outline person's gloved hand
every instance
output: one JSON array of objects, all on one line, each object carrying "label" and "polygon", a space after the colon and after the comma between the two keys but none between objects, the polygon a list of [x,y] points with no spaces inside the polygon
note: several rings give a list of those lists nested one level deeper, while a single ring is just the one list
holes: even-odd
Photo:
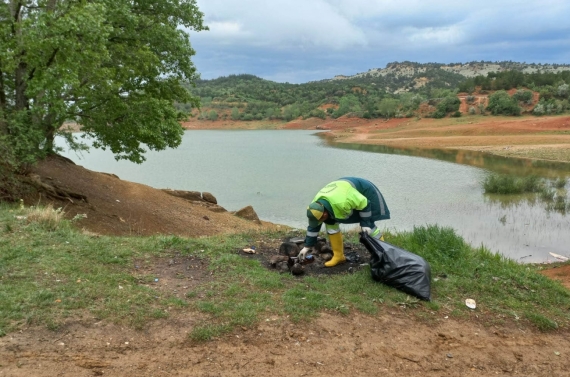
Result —
[{"label": "person's gloved hand", "polygon": [[304,247],[300,252],[298,255],[298,257],[299,261],[303,262],[307,254],[313,253],[314,249],[313,247]]},{"label": "person's gloved hand", "polygon": [[372,229],[373,228],[367,227],[362,227],[362,231],[369,235],[371,235]]}]

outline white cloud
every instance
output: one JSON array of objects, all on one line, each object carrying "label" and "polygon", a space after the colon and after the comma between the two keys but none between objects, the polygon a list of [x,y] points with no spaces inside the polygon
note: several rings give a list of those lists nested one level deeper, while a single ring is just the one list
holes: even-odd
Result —
[{"label": "white cloud", "polygon": [[220,1],[210,1],[198,2],[200,8],[205,14],[206,24],[211,25],[212,31],[220,24],[239,25],[242,33],[233,35],[216,33],[201,33],[196,38],[204,39],[216,43],[246,36],[248,37],[247,43],[258,46],[264,45],[275,48],[293,47],[310,48],[343,48],[355,45],[367,45],[366,37],[362,30],[356,25],[351,24],[347,18],[338,12],[324,1],[318,0],[311,0],[300,2],[280,0],[268,1],[253,0],[244,2]]},{"label": "white cloud", "polygon": [[407,38],[410,42],[425,45],[425,43],[434,44],[457,44],[463,41],[464,37],[464,32],[458,25],[448,27],[436,28],[430,27],[421,29],[415,28],[410,28],[406,29]]},{"label": "white cloud", "polygon": [[570,40],[570,25],[567,20],[570,10],[570,0],[480,0],[475,3],[452,0],[234,0],[197,0],[198,6],[205,15],[205,22],[212,30],[198,33],[191,32],[191,40],[197,51],[196,66],[206,79],[234,73],[249,73],[278,78],[298,77],[320,79],[333,70],[339,70],[338,74],[350,74],[365,71],[369,68],[385,66],[387,62],[402,60],[439,62],[443,63],[476,60],[511,60],[567,63]]},{"label": "white cloud", "polygon": [[251,33],[244,30],[242,24],[238,22],[231,22],[225,21],[219,22],[213,21],[208,25],[210,30],[209,31],[210,36],[217,39],[238,38],[250,37]]}]

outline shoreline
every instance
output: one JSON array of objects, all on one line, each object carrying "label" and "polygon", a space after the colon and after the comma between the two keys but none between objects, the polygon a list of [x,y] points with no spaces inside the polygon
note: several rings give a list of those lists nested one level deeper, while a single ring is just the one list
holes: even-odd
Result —
[{"label": "shoreline", "polygon": [[503,157],[532,160],[539,160],[563,163],[570,163],[570,115],[563,115],[539,117],[533,116],[510,117],[500,116],[463,116],[459,118],[445,118],[441,119],[423,118],[366,119],[345,117],[324,120],[316,118],[287,122],[265,121],[240,122],[225,120],[216,121],[192,120],[182,123],[184,130],[231,130],[242,129],[246,130],[279,129],[327,131],[326,139],[335,144],[379,145],[393,148],[435,150],[460,150],[481,152]]}]

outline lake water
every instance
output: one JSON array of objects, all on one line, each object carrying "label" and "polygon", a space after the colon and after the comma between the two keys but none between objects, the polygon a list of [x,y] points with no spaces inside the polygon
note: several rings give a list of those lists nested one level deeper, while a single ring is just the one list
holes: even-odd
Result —
[{"label": "lake water", "polygon": [[549,252],[570,256],[570,216],[548,210],[540,201],[516,200],[507,202],[484,194],[481,182],[492,171],[521,171],[549,176],[567,175],[566,165],[522,164],[516,160],[493,158],[483,154],[446,151],[439,157],[434,151],[424,157],[410,151],[370,146],[344,145],[339,148],[330,147],[312,131],[269,130],[265,131],[223,131],[201,130],[185,132],[182,144],[178,149],[146,153],[147,161],[140,165],[124,161],[115,161],[110,152],[96,150],[80,155],[67,151],[62,154],[90,170],[117,174],[122,179],[160,188],[212,192],[220,205],[231,211],[251,204],[262,220],[302,228],[306,227],[306,207],[319,189],[331,181],[344,176],[359,176],[374,182],[382,192],[390,209],[392,219],[377,223],[381,228],[392,230],[411,230],[415,226],[434,224],[452,227],[470,243],[475,246],[483,244],[493,251],[523,262],[539,262],[553,259]]}]

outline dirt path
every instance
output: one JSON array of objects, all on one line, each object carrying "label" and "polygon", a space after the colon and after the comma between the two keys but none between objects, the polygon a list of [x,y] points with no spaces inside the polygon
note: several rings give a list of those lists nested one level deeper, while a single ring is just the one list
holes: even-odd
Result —
[{"label": "dirt path", "polygon": [[57,332],[32,328],[0,338],[0,376],[149,376],[376,376],[494,376],[501,375],[524,376],[570,376],[570,337],[566,334],[542,334],[512,326],[486,327],[478,324],[475,315],[472,321],[459,321],[448,319],[442,312],[432,317],[430,324],[420,323],[407,315],[406,310],[401,308],[386,308],[385,312],[375,317],[358,315],[342,316],[323,313],[315,322],[294,326],[283,317],[270,317],[262,320],[255,328],[242,330],[207,343],[194,343],[186,337],[196,319],[192,313],[182,313],[167,321],[159,322],[140,332],[98,322],[72,323]]}]

